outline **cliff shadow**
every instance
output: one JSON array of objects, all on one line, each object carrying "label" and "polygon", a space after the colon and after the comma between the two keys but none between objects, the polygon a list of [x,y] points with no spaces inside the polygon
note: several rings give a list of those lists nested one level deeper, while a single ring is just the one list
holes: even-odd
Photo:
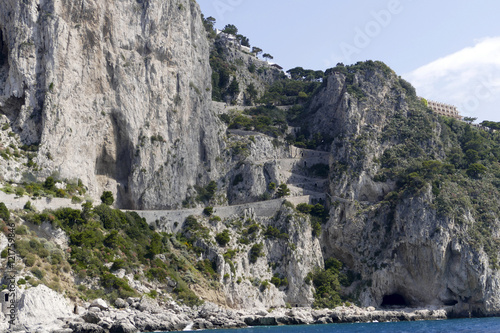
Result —
[{"label": "cliff shadow", "polygon": [[133,208],[133,203],[131,199],[129,185],[129,177],[131,173],[132,165],[132,156],[133,146],[127,133],[126,126],[126,122],[118,112],[113,112],[111,115],[112,130],[107,135],[98,153],[95,165],[95,172],[97,176],[103,176],[115,180],[117,185],[116,192],[116,203],[117,207],[127,209]]},{"label": "cliff shadow", "polygon": [[9,70],[8,53],[8,49],[7,44],[4,40],[3,35],[2,28],[0,25],[0,95],[2,95],[3,94],[4,86],[8,76]]},{"label": "cliff shadow", "polygon": [[6,115],[12,124],[17,118],[21,109],[24,104],[24,98],[19,98],[12,96],[6,95],[6,87],[7,81],[9,77],[10,68],[9,59],[9,51],[7,43],[4,37],[3,27],[0,26],[0,113]]}]

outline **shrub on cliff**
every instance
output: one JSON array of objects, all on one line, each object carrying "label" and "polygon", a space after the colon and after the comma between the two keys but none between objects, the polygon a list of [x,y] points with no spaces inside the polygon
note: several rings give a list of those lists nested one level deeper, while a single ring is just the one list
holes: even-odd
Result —
[{"label": "shrub on cliff", "polygon": [[279,198],[284,197],[290,195],[290,191],[288,187],[285,183],[283,183],[278,187],[277,194],[277,195]]},{"label": "shrub on cliff", "polygon": [[222,233],[217,234],[215,238],[217,242],[221,247],[225,247],[230,241],[230,239],[229,230],[225,229]]},{"label": "shrub on cliff", "polygon": [[149,255],[152,257],[155,255],[162,253],[163,249],[162,238],[159,234],[155,232],[152,237],[151,242],[148,248]]},{"label": "shrub on cliff", "polygon": [[487,171],[487,168],[483,165],[480,163],[474,163],[470,165],[466,172],[469,177],[477,179],[478,177],[479,179],[481,175]]},{"label": "shrub on cliff", "polygon": [[204,208],[203,213],[204,214],[208,216],[211,216],[212,215],[214,210],[213,207],[209,206],[208,206]]},{"label": "shrub on cliff", "polygon": [[208,202],[213,199],[217,190],[217,184],[215,181],[211,181],[204,187],[200,187],[202,186],[195,185],[195,188],[198,193],[197,198],[196,196],[197,201],[206,202]]},{"label": "shrub on cliff", "polygon": [[5,221],[9,221],[10,217],[10,213],[6,206],[3,202],[0,202],[0,218],[1,218]]},{"label": "shrub on cliff", "polygon": [[254,244],[250,250],[249,254],[249,258],[251,263],[255,263],[259,257],[263,256],[265,254],[262,252],[263,248],[263,244],[261,243],[257,243],[259,244]]},{"label": "shrub on cliff", "polygon": [[100,198],[103,204],[110,206],[113,204],[114,200],[113,195],[111,191],[104,191]]},{"label": "shrub on cliff", "polygon": [[316,268],[313,272],[309,273],[306,279],[312,281],[315,288],[313,307],[320,308],[334,308],[341,304],[342,300],[339,294],[340,288],[339,275],[339,271],[343,265],[338,260],[330,258],[325,261],[325,269]]},{"label": "shrub on cliff", "polygon": [[53,177],[49,176],[50,177],[47,177],[43,185],[44,188],[50,191],[54,191],[56,189],[55,186],[55,181]]}]

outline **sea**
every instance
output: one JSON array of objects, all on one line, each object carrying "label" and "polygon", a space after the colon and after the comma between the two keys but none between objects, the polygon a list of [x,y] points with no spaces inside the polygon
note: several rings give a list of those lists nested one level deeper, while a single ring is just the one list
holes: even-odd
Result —
[{"label": "sea", "polygon": [[443,332],[462,333],[500,333],[500,318],[474,318],[472,319],[455,319],[449,320],[427,321],[401,322],[377,323],[334,324],[298,326],[253,327],[241,329],[215,330],[210,330],[205,332],[222,333],[327,333],[331,332],[350,333],[392,333],[396,332],[401,333],[439,333]]}]

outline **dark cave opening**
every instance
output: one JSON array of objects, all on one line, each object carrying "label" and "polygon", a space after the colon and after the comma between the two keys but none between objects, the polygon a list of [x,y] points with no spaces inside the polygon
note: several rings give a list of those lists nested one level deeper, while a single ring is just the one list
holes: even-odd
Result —
[{"label": "dark cave opening", "polygon": [[395,293],[393,294],[384,296],[383,299],[381,306],[383,307],[402,306],[407,306],[408,304],[403,296],[399,294]]}]

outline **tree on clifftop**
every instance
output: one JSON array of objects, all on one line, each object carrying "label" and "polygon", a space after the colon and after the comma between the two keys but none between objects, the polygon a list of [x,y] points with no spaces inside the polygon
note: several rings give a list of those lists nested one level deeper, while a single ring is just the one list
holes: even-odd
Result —
[{"label": "tree on clifftop", "polygon": [[463,120],[464,121],[469,124],[471,124],[479,118],[476,117],[464,117]]},{"label": "tree on clifftop", "polygon": [[211,16],[206,18],[205,18],[202,13],[202,18],[203,24],[207,33],[209,37],[214,38],[216,37],[214,26],[216,22],[216,19]]},{"label": "tree on clifftop", "polygon": [[239,34],[235,36],[237,37],[237,39],[240,43],[243,46],[250,47],[249,37],[248,39],[247,37],[240,34]]},{"label": "tree on clifftop", "polygon": [[263,50],[261,48],[257,47],[253,46],[255,47],[252,47],[252,51],[251,52],[257,56],[259,56],[257,55],[263,52]]},{"label": "tree on clifftop", "polygon": [[265,60],[270,60],[274,59],[274,57],[268,53],[264,53],[263,56],[263,58],[267,59]]},{"label": "tree on clifftop", "polygon": [[232,24],[227,24],[222,31],[225,33],[235,35],[235,37],[238,33],[238,30],[236,26]]}]

